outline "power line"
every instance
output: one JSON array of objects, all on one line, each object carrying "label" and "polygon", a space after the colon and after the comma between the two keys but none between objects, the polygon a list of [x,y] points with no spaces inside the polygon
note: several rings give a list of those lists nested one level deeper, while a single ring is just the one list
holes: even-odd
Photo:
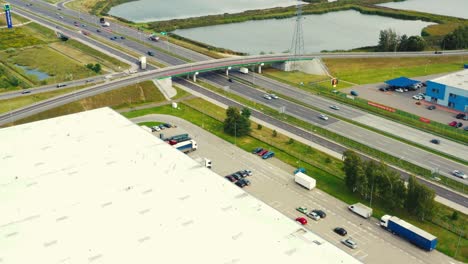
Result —
[{"label": "power line", "polygon": [[292,56],[291,60],[293,61],[292,66],[293,66],[293,70],[296,70],[298,65],[297,65],[296,61],[297,57],[304,54],[304,40],[303,36],[302,19],[303,21],[302,12],[302,2],[298,0],[298,1],[296,5],[296,18],[292,41],[291,44],[290,52]]}]

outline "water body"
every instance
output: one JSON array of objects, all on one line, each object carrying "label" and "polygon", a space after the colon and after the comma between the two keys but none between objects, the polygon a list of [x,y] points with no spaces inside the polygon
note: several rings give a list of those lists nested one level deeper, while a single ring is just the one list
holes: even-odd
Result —
[{"label": "water body", "polygon": [[398,9],[409,10],[413,10],[423,12],[450,16],[463,18],[468,19],[468,0],[408,0],[401,2],[391,2],[378,5]]},{"label": "water body", "polygon": [[[349,10],[316,15],[307,15],[303,21],[303,29],[305,48],[305,52],[319,52],[323,50],[346,50],[360,47],[377,45],[380,30],[392,28],[399,34],[420,35],[422,28],[435,23],[417,21],[403,20],[373,15],[365,15],[353,10]],[[230,49],[236,51],[248,53],[252,55],[267,52],[281,53],[290,49],[295,22],[295,18],[288,19],[278,19],[251,21],[240,23],[210,26],[197,28],[176,30],[175,33],[184,37],[215,46]]]},{"label": "water body", "polygon": [[44,80],[50,77],[48,74],[43,72],[36,69],[30,69],[26,66],[19,65],[15,64],[16,67],[23,69],[26,73],[26,74],[35,76],[40,81]]},{"label": "water body", "polygon": [[174,0],[170,1],[166,0],[138,0],[140,1],[129,2],[113,7],[109,12],[110,15],[121,17],[133,22],[143,22],[167,20],[178,18],[182,18],[195,17],[227,13],[236,13],[248,10],[261,9],[276,7],[292,6],[299,2],[295,0],[196,0]]}]

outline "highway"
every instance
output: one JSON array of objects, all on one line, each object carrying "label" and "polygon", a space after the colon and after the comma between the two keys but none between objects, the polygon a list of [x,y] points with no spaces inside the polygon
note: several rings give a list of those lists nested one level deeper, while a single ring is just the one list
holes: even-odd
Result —
[{"label": "highway", "polygon": [[[283,106],[286,107],[286,114],[290,115],[307,122],[324,128],[335,133],[354,140],[387,153],[396,157],[402,157],[406,160],[417,165],[430,170],[437,166],[440,174],[465,184],[468,184],[466,180],[455,177],[450,172],[456,169],[468,172],[468,166],[450,160],[421,149],[361,127],[329,116],[329,119],[325,121],[319,118],[319,114],[323,113],[283,99],[269,100],[263,98],[264,91],[253,89],[249,86],[240,82],[228,82],[227,78],[219,74],[212,73],[208,73],[201,76],[207,76],[210,81],[222,87],[229,86],[229,90],[238,94],[249,100],[264,104],[274,109],[278,109]],[[310,105],[329,111],[330,102],[323,102],[317,99],[317,97],[305,92],[300,92],[296,89],[276,91]],[[335,112],[335,114],[345,113],[349,109],[351,110],[347,117],[357,118],[359,114],[365,114],[348,107]],[[465,156],[461,157],[468,157],[468,152],[465,146],[459,145],[459,149],[465,149]],[[273,86],[268,86],[271,91]]]},{"label": "highway", "polygon": [[[201,71],[206,69],[221,68],[233,65],[242,65],[250,63],[255,63],[271,61],[283,61],[290,58],[286,55],[280,55],[252,56],[248,57],[206,61],[201,63],[193,63],[180,65],[186,61],[175,62],[174,64],[180,63],[179,66],[171,67],[162,70],[145,72],[132,77],[109,84],[102,85],[61,97],[57,98],[52,102],[42,102],[33,106],[32,108],[21,109],[1,116],[0,122],[5,123],[43,110],[52,108],[58,105],[113,89],[116,89],[131,83],[154,78],[160,78],[168,76],[185,74],[188,72]],[[334,54],[320,54],[321,57],[378,57],[395,56],[395,53],[388,53],[368,54],[356,53]],[[402,53],[397,55],[402,57],[425,56],[442,56],[424,52],[419,53]],[[78,33],[72,37],[80,38],[84,38],[88,41],[90,39]],[[318,56],[313,54],[311,55],[301,56],[301,58],[308,59]],[[461,52],[455,51],[450,54],[465,54],[468,52]],[[139,48],[143,48],[142,53],[148,48],[144,45],[138,46]],[[122,40],[121,44],[125,45],[131,40]],[[58,20],[53,13],[52,19]],[[34,11],[40,13],[41,9]],[[107,47],[116,53],[114,49]],[[96,41],[95,46],[100,43]],[[70,25],[74,20],[70,20]],[[160,52],[157,54],[166,54]],[[116,57],[121,54],[115,54]],[[35,3],[32,7],[36,7]],[[29,13],[28,17],[32,17]],[[164,60],[164,55],[161,55]],[[107,45],[100,45],[105,47]],[[52,25],[55,24],[48,22]]]}]

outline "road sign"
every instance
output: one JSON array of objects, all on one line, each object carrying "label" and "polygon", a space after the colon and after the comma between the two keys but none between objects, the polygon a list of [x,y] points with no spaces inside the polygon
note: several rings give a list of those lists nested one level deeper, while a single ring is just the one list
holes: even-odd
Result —
[{"label": "road sign", "polygon": [[13,27],[11,15],[10,11],[11,9],[10,4],[5,4],[4,7],[6,19],[7,25],[8,28],[12,28]]},{"label": "road sign", "polygon": [[4,7],[4,11],[8,11],[11,10],[11,9],[9,4],[5,4]]},{"label": "road sign", "polygon": [[167,35],[167,32],[163,32],[165,31],[159,33],[162,35]]}]

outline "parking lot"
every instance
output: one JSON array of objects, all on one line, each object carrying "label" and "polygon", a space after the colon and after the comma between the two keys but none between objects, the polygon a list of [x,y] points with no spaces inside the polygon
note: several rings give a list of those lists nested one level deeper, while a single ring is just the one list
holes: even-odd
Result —
[{"label": "parking lot", "polygon": [[[249,169],[253,171],[253,175],[248,177],[252,184],[243,188],[246,192],[259,199],[289,217],[293,222],[296,217],[305,216],[295,209],[300,206],[304,206],[310,209],[320,209],[326,212],[327,217],[318,221],[307,218],[308,223],[305,227],[365,263],[455,263],[457,262],[436,251],[429,253],[418,248],[380,228],[377,219],[366,220],[348,211],[346,204],[317,189],[309,191],[297,185],[294,181],[292,172],[296,169],[284,163],[275,158],[264,160],[225,141],[184,120],[169,116],[157,115],[150,115],[133,119],[136,123],[140,122],[157,121],[166,122],[177,125],[177,128],[169,128],[152,134],[158,137],[161,132],[166,136],[171,136],[184,133],[188,133],[198,144],[198,150],[188,154],[197,161],[208,157],[212,162],[212,170],[222,177],[242,169]],[[358,243],[357,249],[351,249],[341,244],[340,239],[351,237]],[[342,237],[332,231],[336,227],[342,227],[347,230],[348,236]],[[233,183],[233,188],[237,188]]]}]

